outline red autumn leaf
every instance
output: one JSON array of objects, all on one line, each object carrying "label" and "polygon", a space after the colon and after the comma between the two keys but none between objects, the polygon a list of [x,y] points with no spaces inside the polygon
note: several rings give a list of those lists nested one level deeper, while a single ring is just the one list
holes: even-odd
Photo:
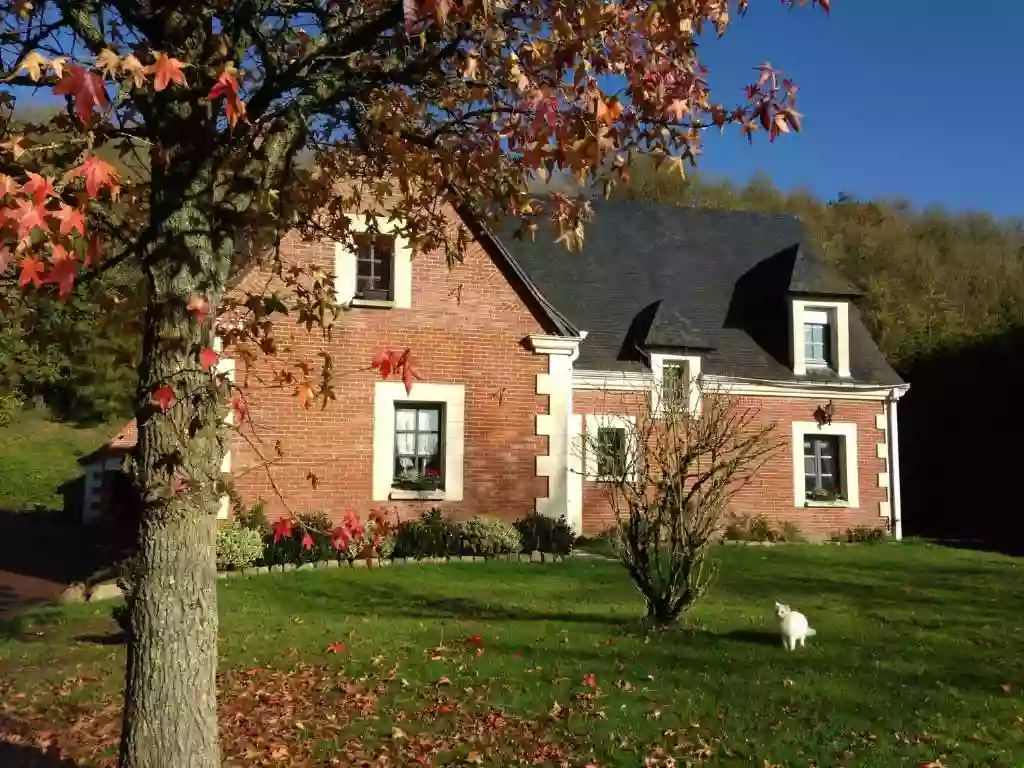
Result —
[{"label": "red autumn leaf", "polygon": [[35,257],[26,257],[21,260],[20,266],[21,268],[19,279],[19,285],[23,290],[30,281],[37,289],[43,284],[41,271],[43,267],[42,263]]},{"label": "red autumn leaf", "polygon": [[73,258],[64,258],[57,260],[56,259],[44,279],[44,283],[54,284],[58,285],[58,297],[63,303],[73,292],[78,269]]},{"label": "red autumn leaf", "polygon": [[478,646],[482,644],[483,638],[479,635],[472,635],[474,636],[469,636],[464,639],[465,644]]},{"label": "red autumn leaf", "polygon": [[315,543],[313,538],[309,532],[306,532],[301,540],[301,544],[304,549],[309,550],[313,549]]},{"label": "red autumn leaf", "polygon": [[331,544],[336,551],[348,550],[351,539],[351,535],[347,527],[343,525],[335,528],[331,534]]},{"label": "red autumn leaf", "polygon": [[596,688],[596,678],[593,673],[589,673],[583,677],[583,685],[592,688]]},{"label": "red autumn leaf", "polygon": [[394,369],[394,352],[389,349],[384,349],[377,352],[371,362],[371,368],[379,371],[382,379],[387,379]]},{"label": "red autumn leaf", "polygon": [[34,228],[48,229],[44,218],[49,212],[29,199],[21,199],[15,208],[5,209],[4,213],[5,217],[17,223],[17,235],[20,240],[28,240]]},{"label": "red autumn leaf", "polygon": [[480,647],[479,646],[476,650],[476,655],[481,658],[484,654],[484,648]]},{"label": "red autumn leaf", "polygon": [[187,63],[168,56],[163,53],[158,53],[154,64],[146,68],[147,73],[155,74],[154,91],[159,92],[167,88],[169,84],[173,83],[183,86],[187,86],[185,75],[182,69]]},{"label": "red autumn leaf", "polygon": [[31,196],[36,205],[40,206],[45,202],[48,197],[55,195],[52,179],[30,171],[26,173],[30,179],[23,186],[23,191]]},{"label": "red autumn leaf", "polygon": [[84,176],[85,180],[86,191],[91,198],[96,198],[101,188],[105,186],[109,189],[112,197],[116,197],[119,190],[119,173],[115,167],[94,155],[90,155],[81,165],[70,172],[71,177]]},{"label": "red autumn leaf", "polygon": [[345,643],[341,642],[337,642],[328,646],[326,650],[327,653],[335,654],[344,653],[346,649]]},{"label": "red autumn leaf", "polygon": [[404,25],[406,34],[410,34],[417,19],[419,8],[419,0],[403,0]]},{"label": "red autumn leaf", "polygon": [[207,96],[209,100],[214,101],[224,96],[226,100],[226,110],[230,126],[232,131],[238,120],[244,117],[245,111],[245,105],[239,96],[237,80],[233,71],[229,70],[224,70]]},{"label": "red autumn leaf", "polygon": [[105,90],[103,77],[98,74],[87,70],[83,67],[78,65],[69,65],[53,90],[54,95],[74,96],[75,110],[82,123],[87,123],[91,120],[93,113],[97,106],[101,109],[107,108],[110,104]]},{"label": "red autumn leaf", "polygon": [[187,307],[188,311],[192,312],[200,323],[204,322],[205,317],[209,311],[209,307],[208,303],[203,297],[197,296],[190,297]]},{"label": "red autumn leaf", "polygon": [[51,211],[48,215],[56,219],[60,222],[59,233],[62,235],[67,235],[75,231],[84,236],[86,228],[84,213],[79,209],[62,203],[60,207],[57,211]]},{"label": "red autumn leaf", "polygon": [[282,537],[292,537],[293,533],[293,521],[289,518],[281,518],[272,526],[273,536],[273,541],[276,543],[280,541]]},{"label": "red autumn leaf", "polygon": [[208,371],[218,363],[219,355],[214,349],[207,347],[200,352],[199,361],[201,370]]},{"label": "red autumn leaf", "polygon": [[174,400],[174,391],[167,385],[161,385],[151,395],[152,400],[162,412],[166,412]]},{"label": "red autumn leaf", "polygon": [[236,393],[232,397],[230,404],[231,409],[235,413],[238,423],[240,424],[247,420],[249,413],[248,407],[244,399],[241,395]]}]

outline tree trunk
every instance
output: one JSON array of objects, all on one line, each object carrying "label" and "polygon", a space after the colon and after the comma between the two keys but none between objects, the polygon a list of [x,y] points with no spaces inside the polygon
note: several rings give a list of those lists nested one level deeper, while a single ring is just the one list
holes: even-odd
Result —
[{"label": "tree trunk", "polygon": [[[215,558],[216,513],[219,507],[223,412],[209,372],[200,371],[198,352],[212,345],[211,322],[201,323],[186,309],[190,296],[205,296],[213,316],[228,276],[231,249],[218,246],[213,232],[212,173],[207,164],[195,165],[196,145],[169,152],[168,168],[153,175],[151,239],[143,258],[150,289],[136,413],[140,436],[134,459],[134,473],[141,499],[140,539],[132,590],[127,597],[130,627],[120,768],[216,768],[220,765],[216,696],[217,637],[218,627]],[[162,385],[171,385],[176,398],[165,412],[154,404],[152,392]]]}]

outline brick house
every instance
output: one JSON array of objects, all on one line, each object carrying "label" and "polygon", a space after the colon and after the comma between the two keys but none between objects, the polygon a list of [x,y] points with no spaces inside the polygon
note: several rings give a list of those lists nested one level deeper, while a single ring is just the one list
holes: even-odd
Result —
[{"label": "brick house", "polygon": [[[416,254],[380,220],[381,237],[362,239],[354,252],[331,242],[311,243],[288,237],[283,246],[286,256],[333,271],[339,301],[346,306],[328,341],[285,318],[274,325],[278,346],[297,360],[315,360],[321,350],[331,353],[335,371],[352,371],[335,384],[335,400],[326,408],[299,409],[292,391],[258,384],[258,371],[234,371],[250,405],[255,434],[266,448],[280,439],[285,457],[262,469],[266,454],[237,438],[223,464],[247,503],[263,499],[272,518],[286,510],[325,511],[332,516],[384,506],[409,517],[436,505],[459,518],[482,513],[514,520],[532,511],[567,518],[578,532],[596,534],[613,520],[603,485],[579,450],[581,435],[609,428],[669,372],[728,393],[775,425],[783,446],[735,500],[735,512],[794,522],[807,534],[821,536],[856,525],[890,526],[900,536],[897,402],[908,387],[885,361],[860,319],[856,303],[860,293],[816,254],[795,217],[672,207],[620,201],[597,202],[582,253],[569,253],[545,230],[532,243],[465,219],[474,237],[464,262],[450,269],[439,254]],[[422,377],[407,394],[401,382],[381,379],[365,367],[381,347],[414,350]],[[814,413],[828,407],[832,423],[819,424]],[[255,286],[266,276],[250,274],[242,282]]]}]

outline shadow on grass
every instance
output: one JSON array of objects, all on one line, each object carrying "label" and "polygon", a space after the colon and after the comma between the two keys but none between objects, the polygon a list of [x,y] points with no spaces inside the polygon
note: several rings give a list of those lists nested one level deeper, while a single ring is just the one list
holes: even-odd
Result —
[{"label": "shadow on grass", "polygon": [[75,636],[73,639],[79,643],[106,646],[115,646],[127,644],[128,636],[123,631],[103,634],[87,634]]},{"label": "shadow on grass", "polygon": [[774,646],[782,645],[779,634],[767,631],[743,629],[723,633],[716,635],[720,639],[724,640],[757,645]]},{"label": "shadow on grass", "polygon": [[3,741],[4,736],[0,736],[0,764],[6,768],[74,768],[78,764],[71,760],[60,757],[60,755],[44,751],[38,748],[19,744],[14,744]]}]

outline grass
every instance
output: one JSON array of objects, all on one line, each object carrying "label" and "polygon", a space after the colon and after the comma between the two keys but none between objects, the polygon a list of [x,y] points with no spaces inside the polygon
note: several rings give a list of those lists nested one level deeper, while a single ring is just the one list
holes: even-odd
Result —
[{"label": "grass", "polygon": [[40,506],[50,509],[59,509],[63,502],[59,487],[82,474],[77,459],[97,448],[112,435],[115,428],[111,425],[81,427],[55,422],[36,412],[27,411],[18,415],[11,425],[0,427],[0,509],[17,510],[30,509]]},{"label": "grass", "polygon": [[[722,765],[913,766],[940,758],[943,766],[1020,766],[1024,757],[1023,564],[1010,558],[920,544],[873,546],[721,547],[715,550],[722,569],[714,590],[676,630],[647,636],[638,625],[641,603],[620,567],[594,558],[546,566],[495,564],[396,567],[378,571],[316,571],[229,580],[220,584],[222,670],[250,670],[222,683],[222,731],[232,753],[240,742],[259,753],[262,735],[231,736],[231,711],[263,692],[260,720],[274,732],[279,686],[289,685],[287,728],[267,743],[305,746],[322,761],[344,749],[390,749],[394,765],[411,764],[411,745],[432,744],[432,764],[485,763],[511,765],[541,742],[561,745],[569,765],[636,766],[660,748],[677,759],[706,760]],[[107,604],[43,610],[22,620],[0,644],[0,680],[9,679],[1,699],[36,713],[33,728],[40,730],[62,702],[117,702],[124,650],[88,637],[113,631]],[[254,688],[244,675],[277,675],[353,681],[374,691],[373,710],[341,723],[342,705],[299,707],[307,687],[268,678]],[[774,634],[770,611],[776,598],[806,612],[818,633],[801,652],[786,653]],[[523,727],[479,754],[471,750],[494,729],[480,725],[497,710]],[[342,653],[325,652],[337,641],[346,645]]]}]

